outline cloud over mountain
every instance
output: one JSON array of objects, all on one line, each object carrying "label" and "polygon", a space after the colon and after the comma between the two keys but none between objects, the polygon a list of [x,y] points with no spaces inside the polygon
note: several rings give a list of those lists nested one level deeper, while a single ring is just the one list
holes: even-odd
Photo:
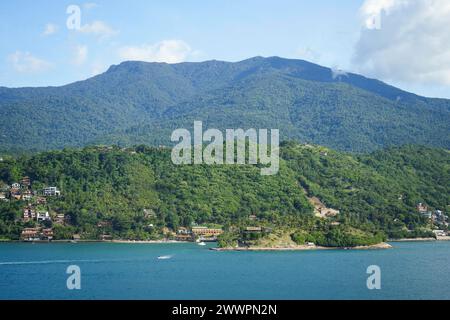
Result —
[{"label": "cloud over mountain", "polygon": [[188,44],[181,40],[164,40],[154,44],[146,44],[138,46],[127,46],[119,49],[119,55],[121,59],[126,60],[153,62],[158,62],[175,63],[184,62],[192,52],[191,48]]},{"label": "cloud over mountain", "polygon": [[450,2],[446,0],[384,0],[380,1],[366,0],[361,9],[361,13],[364,24],[368,26],[373,18],[378,16],[379,22],[378,28],[364,28],[361,32],[359,40],[356,45],[353,62],[360,72],[386,80],[424,84],[450,85]]}]

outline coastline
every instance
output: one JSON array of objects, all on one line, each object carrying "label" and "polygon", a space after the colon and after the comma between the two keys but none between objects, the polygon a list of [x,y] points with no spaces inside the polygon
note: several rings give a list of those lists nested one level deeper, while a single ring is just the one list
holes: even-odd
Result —
[{"label": "coastline", "polygon": [[[431,238],[415,238],[393,239],[389,239],[385,242],[369,246],[345,247],[332,247],[310,246],[304,245],[300,246],[282,247],[250,247],[228,248],[210,248],[211,250],[220,251],[296,251],[319,250],[359,250],[382,249],[388,249],[393,247],[387,243],[404,242],[419,242],[450,241],[450,236],[445,237]],[[195,243],[191,242],[174,240],[98,240],[94,239],[72,240],[39,240],[31,241],[17,240],[1,239],[0,243],[39,243],[43,244],[48,243],[104,243],[127,244],[178,244]]]},{"label": "coastline", "polygon": [[4,240],[0,241],[0,243],[37,243],[41,244],[62,243],[104,243],[127,244],[176,244],[189,243],[191,242],[172,240],[91,240],[85,239],[87,240],[50,240],[52,241],[44,240],[36,240],[32,241],[16,240]]},{"label": "coastline", "polygon": [[442,236],[444,237],[430,238],[413,238],[395,239],[389,239],[388,242],[424,242],[443,241],[450,241],[450,236]]},{"label": "coastline", "polygon": [[301,251],[324,250],[372,250],[389,249],[394,248],[389,244],[384,242],[378,244],[367,246],[345,247],[331,247],[311,246],[303,245],[299,246],[285,247],[246,247],[224,248],[210,248],[210,250],[222,252],[229,251],[236,251],[247,252],[256,251],[254,252],[261,251]]}]

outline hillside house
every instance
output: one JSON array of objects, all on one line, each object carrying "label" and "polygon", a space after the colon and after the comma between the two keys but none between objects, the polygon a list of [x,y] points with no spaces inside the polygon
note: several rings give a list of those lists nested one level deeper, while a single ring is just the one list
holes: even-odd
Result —
[{"label": "hillside house", "polygon": [[11,193],[11,197],[16,200],[20,200],[22,199],[22,195],[19,193]]},{"label": "hillside house", "polygon": [[419,203],[416,208],[417,208],[417,209],[420,213],[424,213],[428,212],[428,206],[422,203]]},{"label": "hillside house", "polygon": [[36,199],[36,203],[39,205],[43,205],[47,203],[47,201],[45,197],[37,197]]},{"label": "hillside house", "polygon": [[33,208],[29,207],[25,207],[23,211],[23,221],[26,222],[30,221],[31,220],[35,220],[36,218],[36,214]]},{"label": "hillside house", "polygon": [[434,213],[434,220],[440,223],[443,223],[447,221],[448,220],[448,216],[444,214],[441,210],[436,210]]},{"label": "hillside house", "polygon": [[55,218],[55,223],[58,224],[63,225],[65,222],[65,215],[63,214],[57,214]]},{"label": "hillside house", "polygon": [[27,190],[22,193],[22,200],[25,201],[31,201],[33,196],[33,195],[32,191],[28,190]]},{"label": "hillside house", "polygon": [[329,208],[319,207],[321,208],[318,208],[319,213],[321,217],[333,217],[339,214],[340,212],[341,211]]},{"label": "hillside house", "polygon": [[56,188],[58,187],[47,187],[43,189],[43,195],[46,196],[60,196],[61,192]]},{"label": "hillside house", "polygon": [[27,176],[25,176],[25,178],[24,176],[20,182],[21,186],[25,188],[25,187],[28,188],[31,186],[31,181],[29,177]]},{"label": "hillside house", "polygon": [[157,215],[156,214],[154,211],[155,210],[149,209],[145,209],[143,210],[144,214],[144,217],[148,219],[151,218],[156,218]]},{"label": "hillside house", "polygon": [[13,183],[11,186],[11,191],[20,191],[21,187],[20,183]]},{"label": "hillside house", "polygon": [[263,228],[261,227],[246,227],[244,231],[246,233],[261,233],[263,232]]},{"label": "hillside house", "polygon": [[433,215],[431,211],[424,211],[426,212],[421,212],[422,216],[426,218],[431,220],[433,217]]},{"label": "hillside house", "polygon": [[48,212],[38,212],[36,217],[38,222],[46,221],[50,221],[51,219],[51,218]]},{"label": "hillside house", "polygon": [[99,223],[98,221],[97,227],[99,228],[103,228],[112,227],[112,223],[108,221],[100,221]]}]

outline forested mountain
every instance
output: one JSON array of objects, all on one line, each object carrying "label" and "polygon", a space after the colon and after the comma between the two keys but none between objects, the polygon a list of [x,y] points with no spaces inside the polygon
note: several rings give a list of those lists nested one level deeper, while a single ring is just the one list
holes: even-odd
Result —
[{"label": "forested mountain", "polygon": [[[317,146],[286,142],[281,147],[280,173],[273,176],[261,176],[258,166],[245,165],[241,166],[173,165],[170,159],[170,149],[142,147],[124,149],[110,147],[46,152],[0,162],[0,187],[5,193],[6,187],[28,176],[33,190],[39,193],[45,186],[56,186],[61,192],[61,197],[48,197],[41,210],[48,211],[54,217],[58,214],[66,215],[67,225],[53,225],[56,239],[70,238],[75,232],[89,239],[97,239],[103,232],[125,239],[154,239],[160,237],[165,227],[175,230],[179,227],[195,224],[220,224],[226,231],[231,225],[260,224],[283,227],[295,222],[296,227],[318,230],[329,227],[332,221],[373,234],[381,232],[391,237],[406,237],[430,232],[429,220],[417,211],[416,206],[420,202],[428,205],[430,210],[448,211],[450,200],[450,154],[447,150],[410,146],[398,147],[358,156]],[[0,202],[0,237],[18,239],[21,229],[35,225],[33,221],[24,222],[20,219],[26,202],[13,200]],[[320,199],[326,206],[341,211],[336,219],[318,221],[313,216],[312,196]],[[258,223],[247,220],[250,215],[256,215]]]},{"label": "forested mountain", "polygon": [[134,62],[124,62],[93,78],[61,87],[8,89],[0,87],[0,149],[13,151],[58,149],[66,147],[77,147],[98,143],[128,145],[142,144],[168,145],[172,130],[179,127],[190,128],[195,120],[203,121],[205,126],[221,129],[230,128],[280,128],[281,140],[290,139],[323,145],[340,150],[360,152],[410,143],[448,148],[450,144],[450,100],[424,98],[398,89],[378,81],[354,74],[347,74],[300,60],[257,57],[236,63],[214,61],[174,64]]}]

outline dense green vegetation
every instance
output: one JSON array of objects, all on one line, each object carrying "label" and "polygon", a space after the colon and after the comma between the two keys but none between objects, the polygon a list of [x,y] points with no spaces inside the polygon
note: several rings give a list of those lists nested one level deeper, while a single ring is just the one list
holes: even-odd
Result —
[{"label": "dense green vegetation", "polygon": [[0,87],[0,151],[20,151],[60,149],[66,147],[82,147],[94,143],[125,145],[167,145],[173,128],[190,128],[195,120],[201,120],[208,128],[281,128],[281,138],[324,145],[340,150],[353,151],[370,151],[388,146],[410,143],[450,148],[450,101],[442,99],[428,99],[408,93],[378,81],[353,74],[334,76],[332,70],[300,60],[258,57],[235,63],[212,61],[197,63],[167,64],[136,62],[125,62],[117,66],[112,66],[106,73],[87,80],[60,87],[9,89]]},{"label": "dense green vegetation", "polygon": [[[63,194],[59,197],[47,197],[47,204],[41,206],[52,214],[65,214],[69,221],[63,225],[49,223],[48,227],[53,227],[56,239],[67,239],[76,233],[87,239],[98,239],[103,233],[124,239],[160,239],[167,228],[174,230],[181,226],[191,226],[195,224],[218,224],[227,232],[219,239],[222,245],[234,243],[242,237],[241,228],[258,225],[276,230],[293,230],[291,237],[296,243],[309,242],[329,246],[349,246],[375,243],[387,237],[406,237],[430,235],[430,221],[418,213],[415,207],[418,202],[427,203],[431,209],[439,209],[447,212],[450,201],[450,153],[446,150],[412,146],[393,148],[366,155],[355,156],[321,147],[288,142],[281,145],[280,174],[273,176],[260,176],[260,167],[247,165],[241,166],[173,165],[170,159],[170,149],[145,147],[122,149],[115,147],[93,147],[80,150],[66,150],[41,153],[0,162],[0,188],[18,181],[25,175],[31,178],[33,190],[41,190],[46,186],[57,186]],[[0,238],[19,239],[21,228],[34,226],[35,222],[21,222],[24,201],[0,201]],[[313,207],[307,199],[315,195],[328,207],[340,210],[340,214],[334,218],[320,219],[313,216]],[[255,214],[256,220],[248,218]]]}]

